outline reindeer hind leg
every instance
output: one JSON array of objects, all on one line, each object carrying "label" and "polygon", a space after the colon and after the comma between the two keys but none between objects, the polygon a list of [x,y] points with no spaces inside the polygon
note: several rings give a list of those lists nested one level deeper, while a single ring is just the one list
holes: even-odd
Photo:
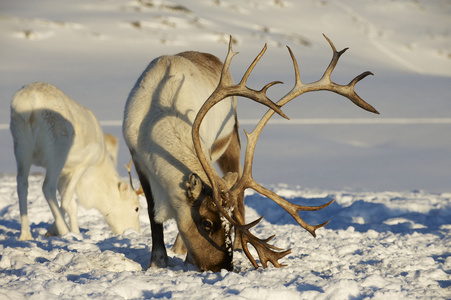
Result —
[{"label": "reindeer hind leg", "polygon": [[28,144],[22,142],[17,140],[13,133],[14,143],[14,152],[16,160],[17,170],[17,192],[19,200],[19,204],[21,223],[21,232],[18,240],[28,240],[33,239],[30,230],[28,216],[28,178],[30,170],[32,163],[32,145]]}]

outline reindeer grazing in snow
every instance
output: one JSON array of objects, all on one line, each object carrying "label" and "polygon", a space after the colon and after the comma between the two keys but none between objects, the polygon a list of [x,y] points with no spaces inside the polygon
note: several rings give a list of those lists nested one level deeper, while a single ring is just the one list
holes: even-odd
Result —
[{"label": "reindeer grazing in snow", "polygon": [[[143,189],[148,202],[148,212],[150,217],[153,243],[152,247],[151,266],[167,267],[167,255],[164,243],[162,222],[170,218],[175,218],[180,233],[175,246],[176,252],[183,252],[187,248],[189,259],[201,269],[219,270],[231,266],[231,259],[224,246],[224,237],[226,233],[221,223],[219,214],[210,201],[204,201],[199,193],[203,190],[201,181],[207,180],[194,150],[191,137],[192,124],[200,107],[213,91],[219,81],[222,65],[221,61],[213,55],[195,52],[186,52],[173,56],[163,56],[151,62],[134,87],[126,103],[123,127],[124,138],[128,146]],[[208,149],[212,161],[216,161],[224,173],[232,172],[227,178],[229,188],[236,179],[236,174],[241,173],[239,160],[240,145],[235,112],[236,99],[228,99],[213,109],[207,118],[209,122],[202,127],[204,149]],[[226,79],[233,82],[229,74]],[[202,247],[206,251],[198,251]]]},{"label": "reindeer grazing in snow", "polygon": [[[77,216],[78,208],[74,196],[76,192],[80,204],[86,208],[95,208],[100,211],[115,234],[119,234],[129,227],[139,232],[139,206],[138,197],[126,182],[120,180],[116,170],[117,148],[117,139],[110,136],[104,137],[102,130],[94,114],[88,109],[75,102],[54,86],[46,83],[33,83],[22,88],[15,95],[11,104],[11,118],[10,129],[13,137],[15,154],[17,165],[17,183],[21,220],[21,229],[20,240],[27,240],[32,238],[29,226],[27,211],[28,175],[32,164],[46,168],[46,174],[42,189],[54,217],[55,221],[45,236],[64,235],[70,231],[63,216],[68,213],[71,231],[78,233],[79,229]],[[58,204],[56,196],[57,188],[61,197],[61,208]]]},{"label": "reindeer grazing in snow", "polygon": [[[163,236],[162,223],[169,218],[175,218],[180,233],[173,248],[179,251],[187,250],[187,261],[193,262],[200,270],[232,269],[233,246],[242,248],[253,265],[259,267],[247,248],[248,242],[255,248],[264,268],[269,260],[275,267],[280,267],[278,260],[288,254],[290,250],[283,251],[267,243],[273,238],[260,239],[248,231],[262,219],[246,224],[244,220],[243,192],[248,187],[270,198],[281,206],[304,228],[315,237],[315,230],[324,226],[329,222],[314,226],[303,221],[297,212],[320,210],[333,202],[314,207],[295,205],[257,184],[252,178],[253,155],[258,137],[267,122],[275,112],[284,117],[281,107],[303,93],[320,90],[329,90],[344,96],[360,107],[371,112],[378,113],[374,108],[359,97],[354,90],[355,83],[372,73],[366,72],[358,76],[347,85],[340,85],[331,81],[330,76],[344,50],[338,52],[330,40],[326,37],[333,51],[333,58],[322,78],[314,83],[306,84],[301,82],[297,63],[293,54],[288,47],[294,65],[296,82],[294,88],[275,104],[266,95],[267,89],[278,82],[271,82],[258,91],[247,88],[246,82],[253,69],[266,50],[266,45],[248,69],[238,85],[234,85],[229,72],[229,66],[234,55],[230,45],[224,65],[215,57],[209,54],[196,52],[185,52],[172,56],[163,56],[153,60],[135,84],[126,103],[123,126],[123,134],[128,146],[147,200],[152,232],[152,250],[150,266],[165,267],[168,262]],[[243,172],[240,163],[240,148],[235,95],[249,98],[270,108],[250,134],[246,133],[248,139]],[[216,162],[225,175],[221,177],[212,165]],[[235,228],[235,245],[231,240],[231,228]]]}]

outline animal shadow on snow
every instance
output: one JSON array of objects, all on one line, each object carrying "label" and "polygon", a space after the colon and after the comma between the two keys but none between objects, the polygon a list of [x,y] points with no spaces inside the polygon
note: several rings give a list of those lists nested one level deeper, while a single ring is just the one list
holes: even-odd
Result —
[{"label": "animal shadow on snow", "polygon": [[[38,231],[47,230],[53,224],[45,222],[35,223],[30,223],[30,228],[32,235],[33,239],[25,241],[18,240],[20,233],[20,227],[21,229],[20,221],[16,220],[6,219],[0,219],[0,236],[4,237],[0,242],[3,247],[20,248],[31,248],[36,247],[48,252],[57,249],[68,252],[72,251],[68,247],[69,243],[59,244],[54,244],[52,241],[55,239],[69,239],[72,237],[63,237],[59,236],[42,239],[43,240],[38,239],[39,234]],[[39,257],[35,259],[39,261]],[[0,216],[2,215],[1,210],[0,212]],[[0,254],[0,261],[1,259],[1,252]],[[84,231],[80,229],[82,232]]]},{"label": "animal shadow on snow", "polygon": [[[374,203],[362,200],[358,200],[347,206],[339,205],[336,201],[329,206],[319,211],[305,212],[300,212],[300,216],[308,223],[314,225],[323,223],[330,219],[330,223],[326,225],[326,229],[337,230],[346,230],[352,226],[356,232],[367,233],[370,229],[380,233],[392,232],[390,233],[405,235],[416,233],[423,234],[434,234],[443,239],[444,234],[440,228],[442,225],[450,224],[451,216],[451,208],[439,209],[432,209],[424,213],[409,211],[408,206],[404,209],[393,209],[382,203]],[[264,215],[264,220],[272,224],[279,225],[283,225],[290,224],[297,225],[296,221],[283,209],[271,200],[258,194],[254,194],[245,198],[245,204],[248,208],[252,208],[259,216]],[[295,204],[313,206],[319,206],[332,200],[332,197],[318,198],[308,198],[297,197],[287,200]],[[446,252],[431,256],[437,263],[444,264],[447,258],[451,256],[451,252],[445,251]],[[442,289],[451,287],[451,281],[447,280],[436,280]],[[374,264],[379,263],[379,261],[362,261],[361,264]],[[303,287],[307,289],[314,289],[317,287]],[[396,201],[400,199],[394,198],[390,200]],[[410,201],[414,202],[415,198]]]},{"label": "animal shadow on snow", "polygon": [[[349,206],[344,207],[336,201],[329,206],[318,211],[306,212],[301,211],[299,214],[303,220],[312,225],[320,224],[330,220],[330,223],[326,225],[326,229],[339,230],[345,230],[352,226],[358,232],[366,232],[369,230],[374,230],[378,232],[389,232],[405,234],[409,234],[416,232],[423,234],[430,233],[441,235],[439,230],[441,225],[449,224],[449,219],[451,215],[451,209],[433,209],[426,213],[412,212],[407,209],[392,209],[381,203],[374,203],[362,200],[357,200]],[[278,225],[293,224],[298,224],[285,210],[271,200],[258,194],[245,197],[245,205],[255,210],[259,216],[264,215],[264,220],[272,224]],[[297,197],[286,200],[292,203],[300,205],[317,206],[324,204],[332,200],[332,197],[320,198],[307,198]]]}]

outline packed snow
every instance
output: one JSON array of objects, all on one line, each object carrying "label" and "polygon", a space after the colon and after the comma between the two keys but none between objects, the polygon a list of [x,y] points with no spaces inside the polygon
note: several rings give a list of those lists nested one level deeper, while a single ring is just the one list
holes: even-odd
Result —
[{"label": "packed snow", "polygon": [[[446,0],[372,0],[363,2],[356,0],[199,0],[135,0],[21,1],[0,1],[0,174],[0,299],[135,299],[139,298],[176,299],[386,299],[451,299],[451,94],[449,90],[451,70],[451,3]],[[338,49],[350,48],[341,58],[331,79],[343,85],[360,73],[369,70],[376,74],[358,83],[355,91],[382,113],[379,117],[359,109],[340,96],[325,92],[304,95],[283,109],[291,121],[275,117],[264,130],[259,142],[254,163],[254,178],[293,203],[319,205],[335,199],[332,205],[318,212],[300,213],[308,223],[317,224],[331,220],[314,238],[299,226],[281,207],[250,190],[246,194],[246,218],[249,222],[264,214],[264,219],[253,231],[261,238],[275,234],[274,246],[293,251],[281,261],[285,268],[254,269],[244,254],[234,252],[234,271],[199,272],[191,265],[185,265],[183,257],[168,250],[170,267],[162,269],[147,268],[150,259],[151,239],[145,199],[141,197],[141,234],[129,229],[121,235],[113,234],[98,211],[79,208],[80,233],[48,238],[43,237],[54,219],[41,191],[44,169],[34,168],[30,177],[29,198],[29,215],[33,240],[19,242],[20,225],[12,141],[9,131],[9,107],[12,96],[22,85],[37,81],[51,82],[72,98],[93,110],[107,132],[121,136],[121,119],[126,98],[137,78],[151,60],[159,55],[191,50],[210,52],[224,60],[229,35],[233,35],[235,56],[231,66],[232,75],[237,81],[266,42],[269,48],[249,79],[251,87],[260,88],[269,81],[280,80],[286,83],[272,87],[268,93],[273,100],[284,95],[293,83],[293,69],[285,45],[289,45],[298,59],[303,82],[318,80],[331,58],[331,50],[321,33],[327,34]],[[248,131],[266,109],[241,98],[238,105],[240,126]],[[165,242],[169,250],[177,234],[176,222],[165,222]],[[118,164],[127,163],[130,157],[125,145],[121,140]],[[120,175],[127,179],[126,168],[119,168]]]}]

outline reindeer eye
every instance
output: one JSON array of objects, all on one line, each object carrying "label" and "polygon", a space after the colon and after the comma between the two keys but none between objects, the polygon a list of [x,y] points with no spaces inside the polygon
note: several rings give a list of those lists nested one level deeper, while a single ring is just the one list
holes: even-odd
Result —
[{"label": "reindeer eye", "polygon": [[202,223],[203,227],[207,230],[211,230],[213,226],[212,222],[206,219],[202,221]]},{"label": "reindeer eye", "polygon": [[138,213],[139,211],[139,207],[135,207],[135,212]]}]

